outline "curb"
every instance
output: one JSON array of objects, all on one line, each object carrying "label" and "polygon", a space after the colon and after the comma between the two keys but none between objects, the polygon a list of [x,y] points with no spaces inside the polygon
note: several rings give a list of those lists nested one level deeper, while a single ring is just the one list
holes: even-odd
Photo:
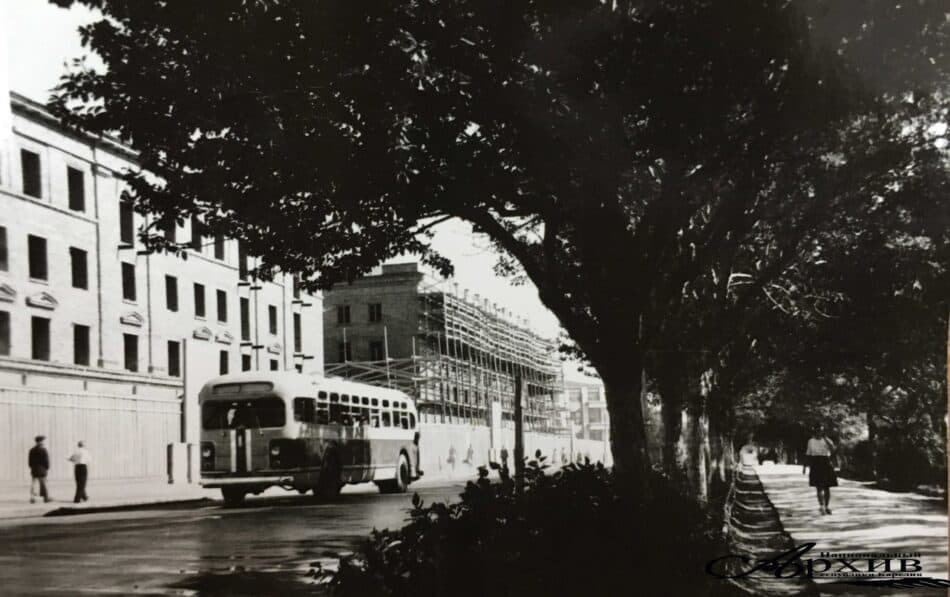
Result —
[{"label": "curb", "polygon": [[203,503],[215,503],[214,499],[207,497],[172,499],[160,501],[148,501],[110,505],[86,507],[82,506],[74,507],[68,506],[60,507],[42,514],[41,517],[56,517],[100,513],[139,510],[177,506],[197,505]]}]

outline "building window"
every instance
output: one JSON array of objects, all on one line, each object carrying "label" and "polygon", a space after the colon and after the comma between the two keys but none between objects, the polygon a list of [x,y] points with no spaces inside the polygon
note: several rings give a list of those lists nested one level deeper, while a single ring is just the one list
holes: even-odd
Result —
[{"label": "building window", "polygon": [[301,292],[300,287],[300,281],[299,276],[294,275],[292,279],[292,293],[293,299],[300,299]]},{"label": "building window", "polygon": [[174,312],[178,312],[178,301],[177,278],[173,276],[167,275],[165,277],[166,301],[167,310]]},{"label": "building window", "polygon": [[135,264],[124,262],[122,264],[122,283],[123,299],[131,301],[136,301],[136,287]]},{"label": "building window", "polygon": [[338,324],[350,324],[350,309],[349,305],[341,305],[337,307],[337,318]]},{"label": "building window", "polygon": [[247,279],[248,275],[248,256],[245,241],[238,241],[238,261],[239,279],[243,281]]},{"label": "building window", "polygon": [[278,360],[274,359],[270,359],[270,369],[271,371],[275,371],[279,370],[279,364]]},{"label": "building window", "polygon": [[342,342],[338,344],[338,362],[343,362],[351,360],[352,357],[351,352],[351,342]]},{"label": "building window", "polygon": [[176,341],[167,341],[167,356],[168,360],[167,371],[169,376],[174,377],[180,377],[181,373],[180,342]]},{"label": "building window", "polygon": [[129,245],[133,245],[135,232],[134,227],[134,213],[132,203],[123,199],[120,203],[120,242]]},{"label": "building window", "polygon": [[136,372],[139,370],[138,357],[138,336],[133,334],[123,334],[124,348],[124,368],[129,371]]},{"label": "building window", "polygon": [[294,352],[298,354],[302,352],[302,336],[301,315],[298,313],[293,313]]},{"label": "building window", "polygon": [[382,303],[374,303],[368,305],[369,309],[369,322],[373,323],[377,323],[382,321]]},{"label": "building window", "polygon": [[242,371],[250,371],[252,367],[252,362],[251,355],[247,354],[241,354],[241,365]]},{"label": "building window", "polygon": [[0,356],[9,356],[11,351],[10,332],[10,313],[7,311],[0,311]]},{"label": "building window", "polygon": [[269,333],[276,335],[278,332],[278,318],[277,307],[273,305],[268,305],[268,315]]},{"label": "building window", "polygon": [[83,171],[71,167],[67,167],[68,198],[70,210],[82,212],[85,211],[85,200],[84,177]]},{"label": "building window", "polygon": [[37,360],[46,361],[50,361],[50,319],[39,317],[32,317],[31,321],[32,355],[32,359]]},{"label": "building window", "polygon": [[171,243],[175,243],[176,241],[177,223],[173,220],[172,220],[162,224],[162,231],[164,236],[167,241]]},{"label": "building window", "polygon": [[227,295],[225,291],[219,289],[216,291],[217,307],[217,320],[220,322],[227,322]]},{"label": "building window", "polygon": [[203,239],[202,230],[203,232],[203,226],[200,220],[197,216],[191,216],[191,237],[190,248],[201,253],[202,249]]},{"label": "building window", "polygon": [[229,369],[229,354],[227,350],[221,350],[219,353],[219,374],[224,375],[228,373]]},{"label": "building window", "polygon": [[370,341],[369,346],[370,360],[375,361],[379,361],[385,359],[384,346],[382,341]]},{"label": "building window", "polygon": [[7,232],[5,227],[0,227],[0,271],[8,271],[8,255]]},{"label": "building window", "polygon": [[70,254],[72,279],[72,287],[82,289],[88,289],[88,279],[87,252],[72,246],[69,250]]},{"label": "building window", "polygon": [[23,149],[21,151],[21,166],[23,186],[23,194],[37,198],[41,198],[42,194],[41,187],[41,174],[40,155],[34,152]]},{"label": "building window", "polygon": [[28,235],[28,248],[29,278],[39,280],[48,280],[47,250],[47,242],[45,238],[32,235]]},{"label": "building window", "polygon": [[225,260],[225,248],[224,236],[221,234],[216,234],[214,238],[214,258],[218,260]]},{"label": "building window", "polygon": [[85,325],[74,324],[73,328],[74,336],[73,340],[74,364],[78,365],[87,366],[90,364],[90,327]]},{"label": "building window", "polygon": [[195,316],[203,318],[206,316],[205,297],[205,288],[203,284],[195,283],[194,286],[194,296]]},{"label": "building window", "polygon": [[241,339],[243,341],[250,341],[250,324],[249,303],[249,299],[245,297],[240,297],[240,317]]}]

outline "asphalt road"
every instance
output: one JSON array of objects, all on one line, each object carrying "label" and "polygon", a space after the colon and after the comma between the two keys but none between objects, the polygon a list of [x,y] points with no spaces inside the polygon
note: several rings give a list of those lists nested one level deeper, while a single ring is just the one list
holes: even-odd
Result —
[{"label": "asphalt road", "polygon": [[[292,495],[249,499],[244,507],[232,509],[217,503],[4,522],[0,525],[0,595],[290,595],[314,593],[317,588],[307,574],[313,562],[332,562],[332,552],[351,551],[374,528],[399,528],[405,519],[412,494],[380,495],[369,486],[324,503],[310,496]],[[454,500],[463,488],[460,484],[415,489],[426,502]]]}]

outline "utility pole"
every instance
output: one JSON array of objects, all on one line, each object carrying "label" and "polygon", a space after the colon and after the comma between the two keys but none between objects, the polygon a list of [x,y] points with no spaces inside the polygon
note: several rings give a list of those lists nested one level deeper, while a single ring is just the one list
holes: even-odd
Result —
[{"label": "utility pole", "polygon": [[515,465],[515,486],[517,495],[522,495],[524,486],[524,445],[523,426],[522,403],[522,377],[519,371],[515,378],[514,408],[515,428],[514,463]]}]

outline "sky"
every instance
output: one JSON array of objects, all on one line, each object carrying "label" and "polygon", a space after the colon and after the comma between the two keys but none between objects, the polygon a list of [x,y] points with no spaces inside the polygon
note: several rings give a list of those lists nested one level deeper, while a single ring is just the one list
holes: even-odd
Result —
[{"label": "sky", "polygon": [[[10,89],[43,103],[49,96],[49,89],[55,85],[67,62],[86,53],[81,45],[77,27],[95,18],[95,13],[77,5],[68,10],[56,7],[45,0],[1,0],[5,5],[5,28],[10,60]],[[508,280],[495,276],[492,269],[497,256],[486,237],[473,237],[470,226],[462,222],[448,222],[437,228],[434,246],[439,252],[451,259],[455,267],[455,280],[461,289],[467,289],[506,307],[518,317],[527,318],[531,327],[544,336],[555,338],[560,328],[556,317],[541,304],[535,287],[529,283],[522,286],[512,286]],[[391,262],[410,262],[412,257],[404,257]]]}]

